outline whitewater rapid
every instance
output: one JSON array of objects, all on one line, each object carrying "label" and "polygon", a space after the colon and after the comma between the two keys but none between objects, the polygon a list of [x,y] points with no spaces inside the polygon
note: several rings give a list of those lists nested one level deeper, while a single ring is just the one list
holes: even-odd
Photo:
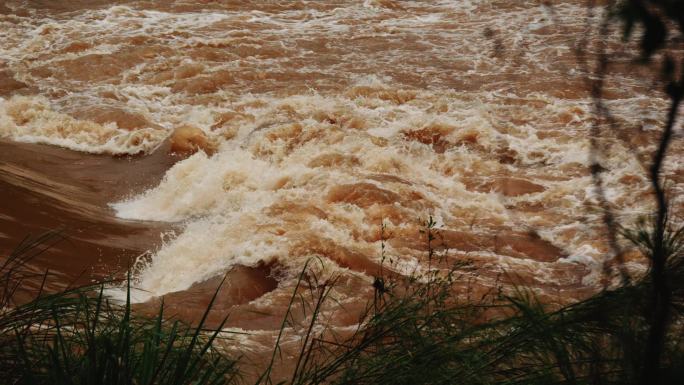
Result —
[{"label": "whitewater rapid", "polygon": [[[586,73],[573,50],[591,30],[587,29],[589,17],[600,17],[600,8],[589,14],[581,1],[547,5],[537,1],[347,1],[203,3],[185,2],[130,2],[59,11],[37,9],[20,16],[21,1],[8,1],[9,13],[0,16],[0,69],[14,79],[16,91],[0,95],[0,136],[17,141],[48,144],[111,157],[156,152],[179,125],[200,129],[216,149],[211,155],[201,151],[175,163],[156,187],[110,204],[119,219],[179,223],[181,230],[163,235],[163,244],[140,257],[135,268],[135,286],[143,290],[136,300],[182,291],[238,266],[278,265],[280,288],[261,299],[265,304],[286,292],[305,260],[321,256],[331,271],[355,275],[369,284],[381,261],[381,242],[394,260],[393,271],[408,274],[421,267],[426,251],[421,230],[429,216],[435,219],[442,235],[438,248],[452,261],[469,260],[480,269],[473,279],[484,287],[496,285],[502,272],[516,272],[543,289],[572,297],[577,289],[600,286],[604,258],[608,253],[591,175],[589,134],[596,118],[586,85]],[[606,104],[627,128],[640,126],[641,134],[626,139],[606,134],[599,154],[606,196],[620,217],[630,221],[649,210],[649,189],[638,150],[648,151],[651,135],[661,122],[664,100],[654,96],[646,80],[628,71],[616,71],[607,78]],[[348,288],[341,297],[353,299],[354,291]],[[380,239],[383,224],[387,229],[387,239]],[[675,159],[669,170],[682,170]],[[608,43],[620,41],[617,31]]]}]

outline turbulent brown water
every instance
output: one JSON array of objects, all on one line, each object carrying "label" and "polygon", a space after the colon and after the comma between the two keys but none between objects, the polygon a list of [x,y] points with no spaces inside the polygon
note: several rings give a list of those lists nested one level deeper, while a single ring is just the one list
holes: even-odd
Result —
[{"label": "turbulent brown water", "polygon": [[[430,215],[440,227],[434,245],[450,261],[470,261],[477,270],[464,273],[462,287],[481,292],[497,285],[504,275],[516,276],[551,301],[566,302],[583,296],[601,286],[604,261],[609,253],[590,173],[590,129],[596,120],[587,88],[587,73],[575,49],[586,49],[590,63],[597,38],[592,27],[603,10],[586,8],[583,2],[460,0],[409,1],[373,0],[319,1],[66,1],[12,0],[0,2],[0,179],[4,203],[0,218],[0,246],[7,251],[27,232],[62,225],[75,230],[72,246],[41,258],[42,264],[68,276],[96,269],[95,278],[125,267],[135,255],[136,301],[143,302],[165,294],[173,310],[192,319],[204,305],[220,277],[230,271],[218,308],[235,314],[229,325],[251,331],[253,350],[266,346],[280,322],[300,268],[313,256],[321,256],[320,278],[342,274],[334,295],[341,309],[334,318],[338,327],[356,323],[355,313],[372,292],[372,277],[379,269],[382,223],[386,224],[386,253],[394,262],[390,269],[401,275],[424,269],[427,246],[421,229]],[[603,96],[621,129],[606,130],[598,153],[606,196],[621,220],[628,222],[649,210],[651,199],[643,165],[666,110],[666,101],[654,90],[649,71],[629,65],[630,53],[619,50],[620,34],[613,30],[607,41],[613,63]],[[198,152],[186,158],[167,155],[166,138],[179,128],[201,131],[216,151]],[[682,192],[682,158],[671,156],[667,166],[673,192]],[[638,256],[629,253],[626,266],[636,273],[642,269]],[[672,148],[682,149],[679,135]]]}]

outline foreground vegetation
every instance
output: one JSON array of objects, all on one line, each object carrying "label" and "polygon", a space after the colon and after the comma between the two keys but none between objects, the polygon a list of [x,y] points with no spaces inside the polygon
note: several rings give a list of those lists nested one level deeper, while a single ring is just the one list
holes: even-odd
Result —
[{"label": "foreground vegetation", "polygon": [[[580,302],[550,311],[524,288],[506,291],[495,291],[478,300],[462,300],[453,289],[463,263],[446,269],[435,269],[422,275],[408,278],[377,277],[374,285],[376,294],[363,316],[357,330],[350,336],[337,339],[318,326],[322,306],[327,300],[333,283],[311,285],[305,278],[307,267],[302,273],[298,289],[309,290],[313,297],[308,327],[304,329],[300,353],[293,364],[289,378],[280,383],[303,384],[624,384],[638,383],[643,372],[652,322],[650,318],[653,285],[649,274]],[[11,300],[22,280],[32,277],[21,267],[54,238],[48,235],[20,246],[2,266],[0,277],[4,291],[0,321],[0,382],[10,384],[225,384],[242,382],[239,373],[240,362],[222,353],[216,343],[219,332],[203,331],[204,318],[195,328],[164,318],[163,303],[156,318],[142,318],[131,312],[130,301],[120,304],[113,303],[103,296],[101,286],[66,290],[56,294],[42,295],[23,305],[13,306]],[[684,228],[667,225],[663,244],[667,259],[667,278],[672,290],[667,333],[658,370],[659,384],[684,383],[684,264]],[[640,229],[622,232],[648,255],[653,251],[654,224],[643,224]],[[267,384],[275,383],[269,366],[256,382]],[[432,266],[444,267],[447,262],[430,252]],[[271,365],[281,358],[276,344]],[[426,231],[428,243],[435,230],[428,224]],[[286,314],[282,332],[287,332],[290,313]],[[293,293],[292,302],[300,298]]]},{"label": "foreground vegetation", "polygon": [[[131,311],[130,295],[124,304],[113,303],[103,295],[104,285],[67,289],[54,294],[43,294],[41,289],[34,300],[17,306],[14,302],[15,296],[28,280],[39,278],[25,267],[29,261],[59,239],[59,233],[47,233],[35,239],[27,239],[7,258],[0,268],[0,371],[0,384],[51,385],[73,385],[80,384],[117,385],[122,384],[151,385],[155,384],[178,385],[191,383],[199,385],[222,384],[234,381],[237,375],[236,362],[211,348],[219,332],[203,332],[203,325],[211,305],[197,326],[193,327],[165,319],[162,304],[156,318],[150,319],[135,316]],[[43,283],[48,277],[46,272]]]},{"label": "foreground vegetation", "polygon": [[[331,340],[327,336],[308,333],[289,384],[455,384],[640,384],[646,369],[646,354],[652,354],[648,344],[652,328],[652,292],[654,288],[650,275],[602,292],[586,300],[555,310],[549,310],[524,288],[517,288],[508,294],[496,292],[477,300],[459,300],[453,289],[457,271],[464,266],[458,265],[444,273],[429,272],[419,277],[397,280],[380,277],[375,283],[376,295],[354,336],[341,340]],[[682,328],[684,305],[684,227],[675,228],[671,224],[666,227],[664,242],[671,295],[669,325],[656,378],[650,378],[648,383],[673,384],[684,383],[684,336]],[[636,230],[622,232],[651,258],[655,238],[654,225],[644,223]],[[317,287],[318,298],[324,300],[328,292],[325,287]],[[428,223],[428,243],[432,231]]]}]

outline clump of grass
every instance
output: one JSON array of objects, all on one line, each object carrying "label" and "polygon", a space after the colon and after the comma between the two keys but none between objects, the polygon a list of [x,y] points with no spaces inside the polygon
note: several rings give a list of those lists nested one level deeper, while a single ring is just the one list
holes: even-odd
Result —
[{"label": "clump of grass", "polygon": [[[651,323],[648,313],[652,288],[650,275],[612,290],[606,290],[578,303],[552,310],[540,303],[531,291],[519,287],[510,292],[495,291],[480,299],[460,299],[454,291],[454,283],[461,278],[457,273],[464,265],[456,265],[439,274],[436,269],[404,280],[384,275],[375,279],[375,299],[362,316],[359,327],[351,337],[338,340],[323,332],[313,335],[315,316],[311,321],[292,378],[282,383],[299,384],[545,384],[631,384],[640,382]],[[667,236],[668,268],[672,292],[672,318],[659,375],[661,384],[684,384],[684,336],[683,332],[684,268],[684,229],[669,226]],[[642,227],[626,235],[648,251],[653,228]],[[425,230],[428,247],[433,238],[434,224],[429,221]],[[430,265],[441,261],[429,247]],[[318,287],[319,299],[328,296],[330,291]]]},{"label": "clump of grass", "polygon": [[[165,318],[163,302],[156,317],[151,319],[140,317],[131,312],[130,289],[129,283],[125,303],[121,304],[109,299],[103,295],[104,286],[83,287],[50,294],[41,293],[31,302],[0,309],[0,370],[3,374],[3,383],[32,385],[37,384],[63,385],[82,384],[125,384],[148,385],[157,384],[172,385],[191,384],[206,385],[235,383],[238,378],[237,361],[226,356],[211,346],[219,336],[220,327],[214,332],[203,331],[204,323],[215,299],[215,294],[198,325],[193,327]],[[3,304],[9,304],[16,290],[26,278],[35,278],[23,272],[22,267],[38,252],[55,240],[55,234],[49,234],[23,243],[0,270],[4,290]]]}]

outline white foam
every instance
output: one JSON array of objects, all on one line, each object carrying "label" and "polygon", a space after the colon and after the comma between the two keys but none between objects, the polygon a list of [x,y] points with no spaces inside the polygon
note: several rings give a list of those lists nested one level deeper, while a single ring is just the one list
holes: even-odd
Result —
[{"label": "white foam", "polygon": [[142,152],[149,152],[156,148],[166,136],[166,132],[156,129],[149,128],[130,131],[118,128],[114,122],[103,125],[85,120],[79,120],[65,114],[54,111],[45,98],[39,97],[27,97],[15,96],[8,100],[0,98],[0,136],[22,142],[51,144],[79,151],[94,153],[125,154],[134,154]]}]

